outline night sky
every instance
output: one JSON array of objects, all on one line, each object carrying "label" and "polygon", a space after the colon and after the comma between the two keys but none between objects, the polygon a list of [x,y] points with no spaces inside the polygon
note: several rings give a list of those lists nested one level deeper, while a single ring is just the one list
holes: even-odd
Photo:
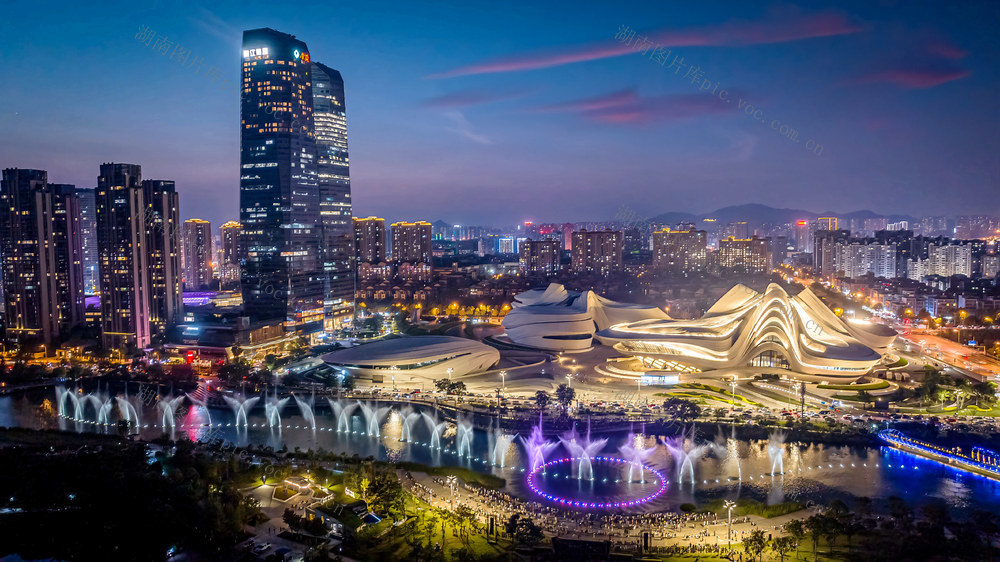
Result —
[{"label": "night sky", "polygon": [[[556,222],[611,218],[623,204],[645,217],[669,211],[701,212],[749,202],[819,211],[942,214],[1000,213],[1000,101],[1000,2],[811,2],[807,3],[551,2],[215,2],[205,7],[179,2],[52,3],[0,0],[0,97],[0,167],[47,168],[51,181],[93,188],[101,161],[142,164],[144,178],[177,180],[183,218],[206,218],[216,226],[238,216],[239,138],[238,92],[225,86],[239,81],[241,31],[268,26],[305,40],[314,59],[340,70],[345,79],[355,215],[499,225],[528,219]],[[623,24],[683,58],[684,67],[668,68],[614,39]],[[135,39],[143,25],[205,62],[198,73]],[[798,144],[768,127],[774,118],[800,132]],[[738,107],[750,103],[763,123]],[[806,148],[807,140],[823,147],[820,156]],[[727,89],[729,102],[710,94]]]}]

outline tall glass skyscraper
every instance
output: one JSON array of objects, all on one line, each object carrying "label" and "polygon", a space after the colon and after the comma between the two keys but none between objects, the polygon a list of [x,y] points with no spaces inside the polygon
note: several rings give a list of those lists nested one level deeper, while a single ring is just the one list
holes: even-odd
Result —
[{"label": "tall glass skyscraper", "polygon": [[313,92],[313,110],[317,151],[317,160],[320,210],[323,238],[323,265],[327,281],[325,309],[328,326],[332,328],[337,322],[352,314],[354,289],[352,205],[351,201],[344,82],[339,72],[320,63],[312,62],[311,73]]},{"label": "tall glass skyscraper", "polygon": [[350,207],[342,81],[337,71],[313,64],[306,44],[289,35],[268,28],[244,31],[242,55],[240,220],[247,252],[240,277],[245,311],[254,321],[284,319],[287,329],[309,334],[323,329],[325,316],[336,314],[351,295],[344,289],[353,284],[350,262]]}]

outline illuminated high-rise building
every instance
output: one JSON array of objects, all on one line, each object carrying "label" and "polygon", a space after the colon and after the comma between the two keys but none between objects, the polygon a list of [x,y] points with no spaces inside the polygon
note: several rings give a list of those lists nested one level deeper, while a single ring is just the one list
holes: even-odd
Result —
[{"label": "illuminated high-rise building", "polygon": [[244,31],[242,55],[243,85],[241,100],[241,218],[246,255],[242,268],[241,283],[245,312],[254,320],[284,319],[286,330],[307,334],[317,332],[350,314],[353,287],[351,210],[343,81],[337,71],[312,61],[307,45],[291,35],[266,28]]},{"label": "illuminated high-rise building", "polygon": [[583,229],[572,234],[571,264],[574,271],[596,272],[604,275],[621,269],[623,264],[622,256],[624,237],[621,231],[604,230],[598,231],[589,231]]},{"label": "illuminated high-rise building", "polygon": [[145,207],[144,218],[146,225],[148,275],[150,280],[150,319],[153,334],[163,334],[183,315],[183,297],[181,247],[181,226],[179,210],[179,197],[173,180],[141,180]]},{"label": "illuminated high-rise building", "polygon": [[719,268],[729,273],[761,274],[769,271],[770,261],[768,240],[755,237],[747,239],[740,239],[728,238],[720,240],[719,249],[715,254]]},{"label": "illuminated high-rise building", "polygon": [[520,269],[524,272],[531,274],[537,274],[552,275],[558,272],[560,247],[559,241],[553,240],[527,240],[519,247],[519,257]]},{"label": "illuminated high-rise building", "polygon": [[68,333],[69,329],[83,321],[83,274],[79,200],[74,185],[47,184],[47,174],[44,170],[4,169],[0,186],[0,246],[2,250],[2,266],[6,337],[11,342],[31,341],[47,344]]},{"label": "illuminated high-rise building", "polygon": [[399,222],[391,224],[392,248],[392,258],[394,262],[416,264],[423,263],[432,264],[431,223],[423,221],[415,222]]},{"label": "illuminated high-rise building", "polygon": [[355,253],[356,259],[358,263],[378,264],[386,261],[386,242],[385,219],[376,217],[369,217],[365,218],[353,218]]},{"label": "illuminated high-rise building", "polygon": [[220,247],[219,256],[220,280],[224,283],[230,283],[240,280],[240,266],[245,257],[240,240],[243,225],[237,221],[228,221],[220,226]]},{"label": "illuminated high-rise building", "polygon": [[703,230],[695,230],[692,226],[691,230],[672,230],[666,228],[652,234],[653,248],[653,267],[658,270],[676,274],[687,274],[703,271],[707,264],[707,233]]},{"label": "illuminated high-rise building", "polygon": [[209,285],[213,279],[212,256],[212,231],[210,222],[200,219],[189,219],[184,222],[183,242],[184,246],[184,285],[189,290],[198,290]]},{"label": "illuminated high-rise building", "polygon": [[344,82],[339,72],[313,60],[311,70],[318,177],[319,205],[323,243],[323,268],[327,284],[324,304],[327,327],[332,329],[353,313],[354,273],[352,262],[354,251],[352,238],[353,232]]},{"label": "illuminated high-rise building", "polygon": [[96,209],[95,190],[91,188],[80,188],[75,191],[80,203],[80,225],[82,244],[82,253],[84,288],[86,294],[99,294],[99,274],[96,223]]},{"label": "illuminated high-rise building", "polygon": [[266,28],[244,31],[242,55],[240,220],[244,227],[244,241],[248,250],[241,281],[245,313],[254,321],[282,319],[287,329],[310,333],[322,329],[325,281],[322,262],[320,206],[317,172],[310,56],[306,44],[290,35]]}]

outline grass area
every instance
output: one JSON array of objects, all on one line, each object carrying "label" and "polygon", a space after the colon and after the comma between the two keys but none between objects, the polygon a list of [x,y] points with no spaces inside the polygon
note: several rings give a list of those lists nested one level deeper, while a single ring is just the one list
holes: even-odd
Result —
[{"label": "grass area", "polygon": [[368,532],[362,533],[356,546],[347,553],[351,557],[362,560],[403,560],[414,559],[415,546],[419,543],[423,549],[426,557],[428,548],[433,549],[436,545],[440,545],[444,561],[478,559],[503,559],[510,546],[509,541],[502,541],[498,544],[490,544],[483,535],[474,530],[470,530],[467,547],[464,541],[452,531],[457,528],[449,523],[442,528],[442,523],[434,517],[429,517],[430,506],[424,502],[408,495],[405,507],[406,524],[391,528],[389,532],[380,538],[364,540]]},{"label": "grass area", "polygon": [[904,358],[900,357],[898,360],[886,366],[889,369],[893,369],[900,368],[904,367],[908,365],[908,361]]},{"label": "grass area", "polygon": [[[673,397],[684,398],[694,400],[702,400],[715,402],[719,402],[734,406],[738,405],[741,406],[747,405],[757,407],[763,407],[763,405],[757,402],[742,396],[736,396],[736,400],[731,399],[732,395],[730,392],[719,389],[716,391],[731,398],[725,398],[708,394],[685,392],[679,392],[675,391],[659,393],[654,394],[654,396]],[[700,386],[708,386],[706,385],[697,385]]]},{"label": "grass area", "polygon": [[862,401],[857,394],[852,395],[836,394],[831,398],[834,400],[847,401],[852,402],[856,402],[861,403]]},{"label": "grass area", "polygon": [[274,489],[273,498],[280,501],[285,501],[298,494],[298,491],[284,486],[279,486]]},{"label": "grass area", "polygon": [[475,486],[479,486],[490,489],[498,489],[502,488],[507,484],[504,479],[488,474],[480,473],[464,467],[444,466],[432,466],[411,462],[400,462],[398,466],[411,472],[423,472],[435,476],[448,476],[453,475],[461,479],[467,484]]},{"label": "grass area", "polygon": [[[791,501],[770,505],[748,498],[742,498],[737,500],[737,505],[733,512],[733,516],[737,516],[754,515],[767,518],[777,517],[805,509],[805,505],[799,502]],[[724,507],[724,499],[716,499],[703,504],[697,511],[703,513],[711,512],[715,513],[721,517],[727,516],[727,512]]]},{"label": "grass area", "polygon": [[822,385],[818,385],[817,388],[822,389],[844,391],[878,390],[888,388],[890,385],[886,380],[880,380],[872,383],[849,385],[836,385],[830,384]]}]

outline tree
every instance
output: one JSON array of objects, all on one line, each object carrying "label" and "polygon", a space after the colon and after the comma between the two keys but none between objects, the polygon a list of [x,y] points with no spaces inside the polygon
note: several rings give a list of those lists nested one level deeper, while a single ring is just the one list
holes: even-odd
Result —
[{"label": "tree", "polygon": [[858,400],[862,402],[866,408],[869,404],[875,401],[874,397],[868,390],[862,390],[857,393]]},{"label": "tree", "polygon": [[672,418],[681,420],[683,422],[691,421],[697,418],[701,413],[701,409],[698,405],[691,401],[675,397],[671,397],[664,402],[663,407],[664,414]]},{"label": "tree", "polygon": [[817,560],[819,540],[824,533],[826,520],[822,515],[814,514],[805,520],[804,524],[804,528],[809,534],[812,540],[814,556],[814,560]]},{"label": "tree", "polygon": [[764,531],[759,529],[754,530],[742,541],[743,549],[750,557],[753,560],[760,556],[767,545],[767,540]]},{"label": "tree", "polygon": [[434,385],[437,391],[447,393],[449,389],[451,382],[449,379],[438,379],[434,381]]},{"label": "tree", "polygon": [[770,547],[780,558],[781,562],[784,562],[785,556],[794,549],[797,549],[797,542],[795,538],[791,536],[786,536],[772,539]]},{"label": "tree", "polygon": [[461,381],[449,383],[448,390],[449,394],[453,394],[459,396],[466,394],[467,390],[465,383]]},{"label": "tree", "polygon": [[575,397],[575,390],[564,383],[565,384],[560,384],[556,391],[556,399],[558,403],[563,409],[564,413],[568,412],[568,409]]},{"label": "tree", "polygon": [[551,402],[551,397],[546,391],[540,390],[535,392],[534,400],[537,406],[540,410],[544,410]]}]

